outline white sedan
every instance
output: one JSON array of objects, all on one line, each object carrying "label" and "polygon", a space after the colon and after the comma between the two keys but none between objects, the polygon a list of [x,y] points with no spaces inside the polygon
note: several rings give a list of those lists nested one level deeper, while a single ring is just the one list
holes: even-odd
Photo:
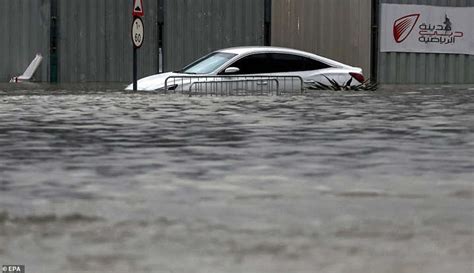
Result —
[{"label": "white sedan", "polygon": [[[139,80],[137,85],[137,89],[146,91],[165,90],[184,90],[193,84],[193,78],[195,84],[199,77],[209,77],[206,81],[221,77],[227,79],[247,77],[266,77],[269,79],[275,76],[284,76],[301,78],[305,85],[317,82],[330,85],[329,79],[336,81],[338,84],[343,85],[350,83],[350,85],[359,85],[365,81],[361,68],[349,66],[330,59],[306,52],[292,49],[273,47],[235,47],[216,51],[198,60],[178,71],[153,75]],[[179,86],[179,84],[168,84],[172,77],[173,83],[180,82],[175,79],[184,78],[188,81],[181,80],[182,83],[186,82],[186,86]],[[133,84],[131,84],[125,89],[133,91]]]}]

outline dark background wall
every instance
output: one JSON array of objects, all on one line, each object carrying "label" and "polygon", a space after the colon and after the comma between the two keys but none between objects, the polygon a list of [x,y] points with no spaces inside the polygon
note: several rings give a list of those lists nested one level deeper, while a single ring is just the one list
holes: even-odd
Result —
[{"label": "dark background wall", "polygon": [[[132,69],[132,48],[130,34],[132,19],[132,0],[58,0],[59,49],[58,53],[59,59],[59,69],[58,74],[60,82],[109,82],[113,81],[122,82],[131,81]],[[138,55],[139,73],[140,77],[158,72],[158,52],[156,47],[157,39],[157,1],[145,1],[146,7],[146,13],[143,19],[145,26],[145,42]]]},{"label": "dark background wall", "polygon": [[290,47],[307,51],[351,65],[363,68],[365,74],[369,77],[371,69],[371,40],[372,0],[273,0],[272,11],[272,45]]},{"label": "dark background wall", "polygon": [[50,0],[0,0],[0,82],[10,81],[11,77],[21,75],[37,53],[42,54],[44,58],[43,63],[37,72],[36,78],[41,81],[48,81],[49,69],[49,40],[50,18]]},{"label": "dark background wall", "polygon": [[[379,41],[372,38],[372,24],[378,13],[373,9],[382,3],[423,4],[447,6],[474,6],[474,0],[170,0],[144,0],[145,12],[145,44],[139,51],[139,77],[158,73],[162,67],[165,71],[179,69],[199,57],[219,48],[246,45],[264,45],[271,38],[272,45],[302,49],[349,64],[362,67],[368,76],[372,70],[376,72],[380,83],[474,83],[474,55],[403,53],[379,53],[376,47]],[[0,38],[0,81],[4,82],[22,73],[37,53],[43,54],[44,60],[34,78],[39,81],[49,81],[55,74],[60,82],[130,82],[132,77],[132,48],[130,38],[132,0],[0,0]],[[50,42],[52,32],[57,34],[57,70],[51,65]],[[57,14],[57,32],[51,30],[55,10]],[[270,3],[272,7],[270,16],[264,12]],[[164,67],[160,66],[160,53],[162,49]],[[271,17],[271,32],[266,23]]]},{"label": "dark background wall", "polygon": [[264,45],[264,0],[165,0],[165,27],[164,36],[165,70],[172,70],[178,69],[191,62],[197,58],[217,49],[236,46],[255,45]]},{"label": "dark background wall", "polygon": [[[0,28],[0,37],[4,37],[0,42],[0,81],[7,81],[12,77],[22,73],[37,53],[43,54],[44,60],[35,78],[40,81],[48,81],[55,70],[50,68],[50,44],[51,10],[57,10],[57,52],[58,60],[57,77],[60,82],[130,82],[132,73],[132,48],[129,34],[132,20],[132,0],[0,0],[0,9],[2,13]],[[159,54],[161,46],[163,52],[164,70],[172,70],[180,68],[197,58],[219,48],[244,45],[263,45],[264,39],[263,30],[264,0],[144,0],[145,43],[138,53],[139,77],[157,73],[160,69]],[[163,43],[158,42],[161,36]],[[162,22],[163,28],[158,28]]]}]

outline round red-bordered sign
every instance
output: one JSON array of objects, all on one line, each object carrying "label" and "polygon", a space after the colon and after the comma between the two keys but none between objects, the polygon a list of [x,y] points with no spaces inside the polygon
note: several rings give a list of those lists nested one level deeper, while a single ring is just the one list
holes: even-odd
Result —
[{"label": "round red-bordered sign", "polygon": [[135,17],[132,23],[131,34],[132,42],[135,48],[139,48],[142,46],[144,38],[144,25],[142,19],[139,17]]}]

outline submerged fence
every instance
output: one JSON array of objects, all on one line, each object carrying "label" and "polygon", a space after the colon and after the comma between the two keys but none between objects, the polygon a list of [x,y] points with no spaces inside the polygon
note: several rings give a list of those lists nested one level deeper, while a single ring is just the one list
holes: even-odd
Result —
[{"label": "submerged fence", "polygon": [[164,88],[160,91],[186,94],[190,96],[206,95],[204,96],[234,96],[257,95],[271,95],[294,94],[303,94],[305,86],[303,79],[298,76],[277,75],[247,76],[192,76],[172,76],[165,79]]}]

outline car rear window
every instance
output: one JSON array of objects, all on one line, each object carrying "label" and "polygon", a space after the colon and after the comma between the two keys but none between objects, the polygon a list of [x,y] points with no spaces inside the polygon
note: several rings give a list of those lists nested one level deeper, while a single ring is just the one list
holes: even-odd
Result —
[{"label": "car rear window", "polygon": [[303,71],[318,70],[323,69],[331,67],[324,63],[312,59],[297,55],[276,53],[270,53],[270,61],[273,72],[292,72]]}]

